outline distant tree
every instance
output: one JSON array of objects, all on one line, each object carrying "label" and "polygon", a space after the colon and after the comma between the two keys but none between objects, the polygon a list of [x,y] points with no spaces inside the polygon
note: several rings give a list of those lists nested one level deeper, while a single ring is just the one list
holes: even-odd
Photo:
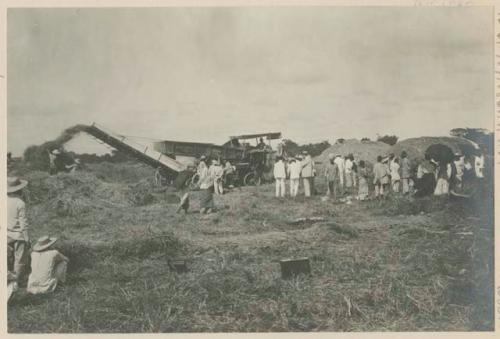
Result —
[{"label": "distant tree", "polygon": [[311,143],[304,145],[299,146],[301,152],[303,151],[307,151],[310,155],[314,157],[319,155],[325,150],[331,146],[331,144],[327,141],[323,141],[319,143]]},{"label": "distant tree", "polygon": [[285,139],[284,142],[284,144],[288,154],[293,156],[294,155],[298,154],[299,150],[299,145],[293,141],[289,139]]},{"label": "distant tree", "polygon": [[395,135],[385,135],[383,136],[379,136],[377,139],[377,141],[383,142],[387,144],[392,146],[392,145],[396,144],[399,138]]},{"label": "distant tree", "polygon": [[361,142],[365,142],[370,141],[370,138],[365,137],[361,139]]},{"label": "distant tree", "polygon": [[337,139],[335,143],[338,144],[343,144],[345,140],[344,138],[340,138],[338,139]]},{"label": "distant tree", "polygon": [[465,128],[455,128],[451,130],[450,131],[450,135],[454,137],[460,137],[465,138],[465,137],[467,133],[467,129]]},{"label": "distant tree", "polygon": [[289,139],[285,139],[284,142],[288,154],[293,156],[299,154],[304,151],[307,151],[312,157],[319,155],[326,149],[332,145],[327,141],[323,141],[319,143],[312,143],[300,145]]}]

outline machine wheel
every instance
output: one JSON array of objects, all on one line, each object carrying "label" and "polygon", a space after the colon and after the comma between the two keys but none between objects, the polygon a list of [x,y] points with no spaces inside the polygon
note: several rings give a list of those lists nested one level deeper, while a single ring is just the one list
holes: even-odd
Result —
[{"label": "machine wheel", "polygon": [[251,172],[247,174],[246,174],[243,180],[244,185],[247,186],[254,186],[262,184],[260,178],[256,178],[256,177],[255,173]]}]

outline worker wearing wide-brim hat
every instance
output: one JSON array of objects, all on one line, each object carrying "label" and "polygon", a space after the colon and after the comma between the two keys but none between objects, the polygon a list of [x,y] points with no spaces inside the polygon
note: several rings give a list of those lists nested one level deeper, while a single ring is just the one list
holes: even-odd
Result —
[{"label": "worker wearing wide-brim hat", "polygon": [[42,236],[33,246],[33,250],[31,254],[31,273],[28,281],[27,292],[34,294],[39,294],[53,292],[60,282],[65,283],[67,267],[69,259],[54,248],[53,245],[57,242],[58,238],[47,236]]},{"label": "worker wearing wide-brim hat", "polygon": [[13,262],[8,263],[10,267],[20,280],[21,284],[24,278],[28,268],[29,252],[30,244],[29,227],[26,216],[26,207],[25,203],[22,199],[22,192],[28,183],[26,180],[22,180],[17,177],[9,177],[7,180],[7,239],[8,245],[13,249],[14,257]]}]

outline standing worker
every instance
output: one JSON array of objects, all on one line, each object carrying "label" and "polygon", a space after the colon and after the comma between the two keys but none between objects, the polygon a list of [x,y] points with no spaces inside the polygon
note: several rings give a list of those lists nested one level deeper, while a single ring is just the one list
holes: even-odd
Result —
[{"label": "standing worker", "polygon": [[56,158],[60,155],[60,151],[57,149],[53,149],[52,151],[48,152],[49,160],[49,174],[52,175],[56,174],[58,170],[57,165],[56,163],[58,159]]},{"label": "standing worker", "polygon": [[212,212],[214,208],[213,196],[214,188],[214,184],[215,180],[214,171],[207,170],[205,177],[200,177],[199,185],[201,193],[200,200],[200,213],[203,214]]},{"label": "standing worker", "polygon": [[310,197],[311,196],[311,192],[314,191],[314,187],[312,187],[313,183],[312,180],[314,173],[314,162],[311,157],[309,153],[307,151],[303,151],[304,158],[302,161],[301,165],[302,169],[301,171],[301,175],[303,179],[305,196]]},{"label": "standing worker", "polygon": [[391,183],[393,192],[398,193],[399,193],[399,189],[401,177],[399,173],[400,167],[398,158],[394,158],[390,163],[390,169]]},{"label": "standing worker", "polygon": [[223,194],[223,182],[224,171],[218,160],[214,159],[213,158],[212,163],[212,164],[208,170],[209,176],[213,178],[214,178],[214,193],[218,195]]},{"label": "standing worker", "polygon": [[156,170],[155,169],[154,177],[155,185],[158,186],[162,186],[163,179],[161,173],[161,166],[158,166]]},{"label": "standing worker", "polygon": [[454,190],[460,190],[462,189],[463,177],[465,169],[465,164],[464,157],[463,155],[459,153],[455,153],[454,162],[454,163],[456,170],[456,174],[455,174],[453,186]]},{"label": "standing worker", "polygon": [[358,180],[358,198],[361,202],[362,201],[367,199],[369,195],[368,176],[368,172],[364,159],[359,162],[358,172],[357,170]]},{"label": "standing worker", "polygon": [[402,151],[401,156],[401,175],[402,189],[402,193],[405,195],[409,193],[410,191],[410,186],[409,184],[411,173],[410,161],[409,160],[406,151]]},{"label": "standing worker", "polygon": [[203,178],[207,176],[208,172],[208,169],[206,157],[205,155],[202,155],[198,164],[197,168],[198,182],[200,182]]},{"label": "standing worker", "polygon": [[384,186],[387,181],[388,183],[388,173],[389,175],[388,167],[382,163],[382,156],[378,155],[380,156],[377,156],[377,162],[374,166],[373,171],[374,176],[374,180],[373,182],[375,186],[375,197],[377,198],[381,197],[382,199],[384,196]]},{"label": "standing worker", "polygon": [[298,193],[299,186],[300,180],[301,167],[299,162],[295,158],[291,157],[289,165],[288,168],[288,172],[290,180],[290,193],[291,197],[296,197]]},{"label": "standing worker", "polygon": [[354,193],[354,188],[353,190],[354,185],[353,180],[353,158],[351,154],[348,154],[344,159],[344,171],[345,175],[344,180],[344,185],[346,189],[347,194],[349,195]]},{"label": "standing worker", "polygon": [[276,189],[275,191],[275,195],[277,198],[281,197],[285,197],[286,189],[285,190],[286,171],[285,164],[282,157],[278,156],[276,161],[274,165],[273,172],[275,180]]},{"label": "standing worker", "polygon": [[430,195],[434,192],[436,184],[436,167],[428,154],[425,154],[424,159],[419,165],[417,169],[417,189],[416,196],[425,196]]},{"label": "standing worker", "polygon": [[21,199],[23,188],[29,183],[16,177],[7,178],[7,243],[13,250],[14,255],[13,270],[20,282],[24,281],[25,276],[29,265],[29,251],[30,245],[29,228],[26,216],[26,209],[25,202]]},{"label": "standing worker", "polygon": [[339,184],[340,182],[339,190],[339,194],[342,195],[344,194],[344,168],[345,162],[343,158],[340,154],[337,154],[335,159],[335,163],[337,164],[339,171]]},{"label": "standing worker", "polygon": [[233,179],[234,173],[236,169],[230,162],[229,160],[226,160],[224,164],[224,176],[225,180],[224,180],[227,186],[227,187],[232,188],[234,187]]},{"label": "standing worker", "polygon": [[326,195],[329,196],[333,196],[334,201],[335,200],[337,195],[337,188],[339,181],[339,170],[338,166],[335,162],[335,156],[334,154],[330,154],[328,163],[326,165],[324,173],[327,183],[327,190]]}]

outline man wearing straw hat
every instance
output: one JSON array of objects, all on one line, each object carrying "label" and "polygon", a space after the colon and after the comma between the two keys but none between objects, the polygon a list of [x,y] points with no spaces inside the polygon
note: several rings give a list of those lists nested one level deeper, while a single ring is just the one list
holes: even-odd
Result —
[{"label": "man wearing straw hat", "polygon": [[7,233],[8,246],[12,247],[14,260],[10,263],[10,267],[20,280],[23,281],[25,275],[29,264],[29,250],[30,244],[29,229],[26,217],[26,209],[24,201],[21,198],[22,189],[29,183],[25,180],[21,180],[16,177],[9,177],[7,180]]},{"label": "man wearing straw hat", "polygon": [[70,260],[52,247],[57,240],[58,239],[47,236],[42,236],[33,246],[33,250],[31,256],[31,266],[32,270],[28,281],[27,292],[34,294],[50,293],[55,290],[59,282],[65,283],[67,265]]}]

